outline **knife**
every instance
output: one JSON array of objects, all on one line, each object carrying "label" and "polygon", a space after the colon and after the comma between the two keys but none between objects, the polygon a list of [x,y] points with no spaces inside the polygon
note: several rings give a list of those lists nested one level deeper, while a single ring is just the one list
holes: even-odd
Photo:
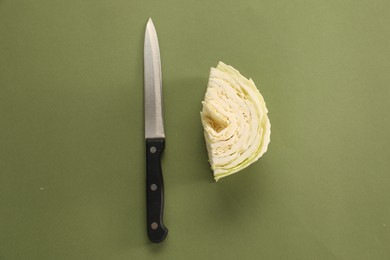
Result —
[{"label": "knife", "polygon": [[144,45],[144,99],[145,131],[146,153],[146,180],[147,214],[147,231],[148,237],[151,242],[158,243],[164,240],[169,230],[163,225],[163,204],[164,200],[163,191],[163,178],[161,166],[161,156],[165,147],[165,136],[163,120],[162,80],[161,69],[160,54],[157,34],[151,18],[149,18],[146,27]]}]

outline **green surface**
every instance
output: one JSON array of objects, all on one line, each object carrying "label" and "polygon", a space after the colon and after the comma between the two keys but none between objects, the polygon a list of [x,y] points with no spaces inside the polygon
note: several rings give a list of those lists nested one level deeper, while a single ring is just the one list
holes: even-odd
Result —
[{"label": "green surface", "polygon": [[[390,2],[385,0],[332,1],[172,1],[75,1],[22,1],[0,0],[0,259],[283,259],[390,259],[390,139],[388,135],[390,126]],[[256,163],[240,173],[214,183],[208,163],[199,114],[208,79],[209,68],[220,60],[232,65],[244,75],[253,78],[267,102],[272,129],[269,151]],[[166,192],[165,221],[170,233],[162,244],[149,244],[146,235],[145,220],[143,114],[143,70],[142,59],[144,29],[149,15],[153,19],[159,35],[162,61],[167,141],[163,162]]]}]

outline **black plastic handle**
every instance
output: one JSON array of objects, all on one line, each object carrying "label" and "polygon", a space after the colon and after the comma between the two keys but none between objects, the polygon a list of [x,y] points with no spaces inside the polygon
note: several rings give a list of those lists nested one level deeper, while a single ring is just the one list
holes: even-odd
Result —
[{"label": "black plastic handle", "polygon": [[163,179],[161,165],[161,155],[164,150],[165,146],[165,139],[161,138],[150,138],[146,140],[146,166],[147,174],[146,183],[147,205],[147,233],[150,241],[156,243],[163,241],[167,235],[168,229],[164,226],[163,221],[163,206],[164,202],[163,189]]}]

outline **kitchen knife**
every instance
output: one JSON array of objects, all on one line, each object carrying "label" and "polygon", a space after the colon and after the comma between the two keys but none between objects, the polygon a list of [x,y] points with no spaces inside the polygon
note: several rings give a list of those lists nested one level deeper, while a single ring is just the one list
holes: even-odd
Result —
[{"label": "kitchen knife", "polygon": [[150,17],[146,27],[144,45],[144,101],[146,154],[146,184],[147,206],[147,233],[150,241],[157,243],[163,241],[167,235],[168,230],[163,223],[163,204],[164,200],[163,191],[163,178],[161,166],[161,156],[165,147],[165,136],[163,120],[162,80],[161,69],[159,45],[156,30]]}]

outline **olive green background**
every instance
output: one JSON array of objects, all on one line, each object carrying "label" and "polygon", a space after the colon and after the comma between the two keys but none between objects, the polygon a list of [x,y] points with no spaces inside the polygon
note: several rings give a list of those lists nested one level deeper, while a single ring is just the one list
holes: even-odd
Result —
[{"label": "olive green background", "polygon": [[[105,1],[0,0],[0,259],[360,259],[390,259],[390,116],[390,2],[386,0],[338,1],[269,0],[265,1],[192,0],[140,1],[121,0]],[[209,68],[220,60],[235,67],[244,75],[253,78],[267,102],[272,128],[270,149],[258,162],[237,174],[214,183],[208,163],[199,114],[208,79]],[[159,37],[162,62],[166,132],[166,149],[163,159],[165,187],[165,222],[170,231],[167,238],[162,244],[150,244],[146,238],[145,207],[145,165],[143,127],[143,38],[148,16],[153,18]]]}]

